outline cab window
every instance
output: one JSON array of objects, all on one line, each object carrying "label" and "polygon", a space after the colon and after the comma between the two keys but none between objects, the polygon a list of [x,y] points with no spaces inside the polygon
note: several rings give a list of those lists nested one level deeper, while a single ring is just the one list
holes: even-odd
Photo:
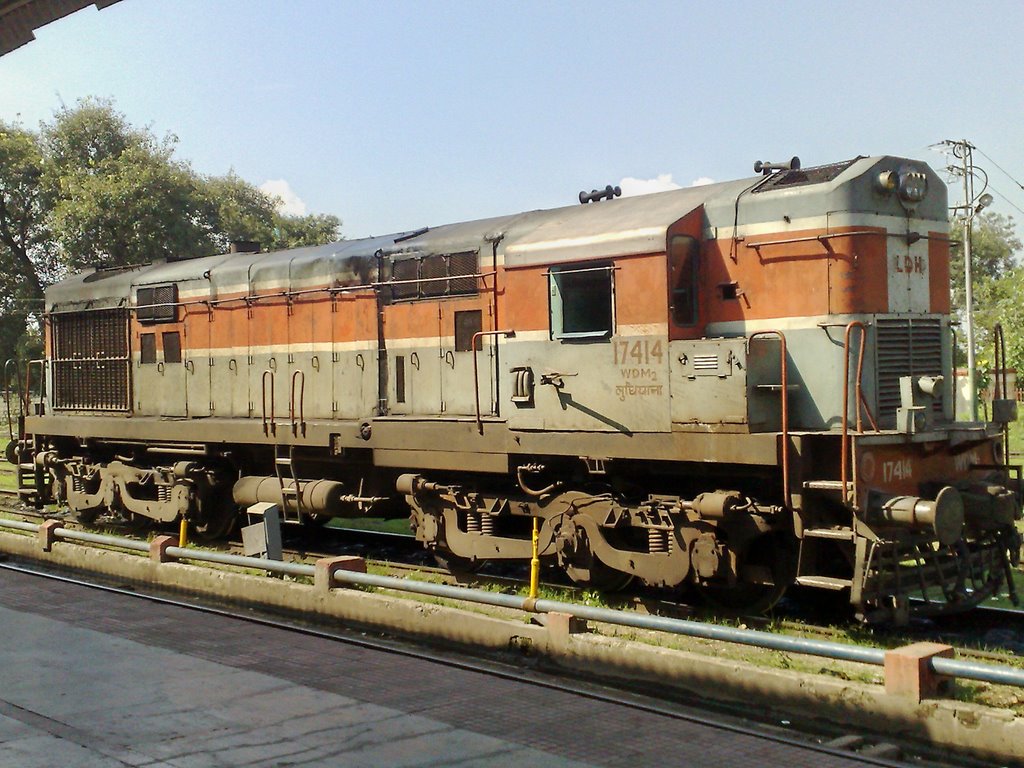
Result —
[{"label": "cab window", "polygon": [[670,273],[669,277],[670,293],[669,301],[672,323],[677,326],[692,326],[698,323],[698,292],[699,242],[693,237],[684,235],[671,237],[669,255]]},{"label": "cab window", "polygon": [[604,339],[610,338],[614,329],[614,292],[613,269],[611,265],[588,266],[552,268],[549,274],[549,303],[551,338],[569,340]]}]

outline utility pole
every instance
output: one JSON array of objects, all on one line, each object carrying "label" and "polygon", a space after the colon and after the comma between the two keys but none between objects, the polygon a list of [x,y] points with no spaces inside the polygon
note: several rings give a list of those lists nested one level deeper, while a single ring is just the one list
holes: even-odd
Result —
[{"label": "utility pole", "polygon": [[964,209],[963,228],[965,298],[965,330],[967,353],[967,384],[971,418],[974,422],[978,421],[978,403],[973,314],[972,243],[973,217],[992,202],[991,195],[984,194],[975,202],[974,183],[973,145],[965,139],[959,141],[945,140],[945,144],[952,147],[953,155],[961,160],[961,168],[950,167],[950,170],[962,175],[964,187],[964,204],[960,206],[953,206],[953,210]]}]

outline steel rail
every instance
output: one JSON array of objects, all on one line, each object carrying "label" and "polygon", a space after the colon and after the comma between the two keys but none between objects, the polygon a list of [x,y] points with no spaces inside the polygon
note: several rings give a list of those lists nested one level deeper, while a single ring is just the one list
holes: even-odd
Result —
[{"label": "steel rail", "polygon": [[[637,614],[633,612],[497,593],[477,589],[409,580],[403,578],[338,570],[333,574],[332,583],[392,590],[534,613],[566,613],[586,620],[749,646],[766,649],[884,667],[886,649],[779,635],[767,632],[672,618]],[[315,566],[170,546],[165,551],[167,556],[180,560],[207,562],[297,576],[315,577]],[[935,657],[926,661],[936,674],[989,683],[1024,687],[1024,669]],[[149,551],[149,544],[126,539],[58,528],[53,533],[55,539],[76,540],[139,551]],[[38,532],[40,525],[0,519],[0,526],[30,532]]]}]

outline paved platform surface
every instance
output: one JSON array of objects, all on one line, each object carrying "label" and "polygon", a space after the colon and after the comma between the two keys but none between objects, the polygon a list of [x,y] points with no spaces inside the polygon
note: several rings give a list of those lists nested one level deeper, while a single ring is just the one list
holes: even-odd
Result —
[{"label": "paved platform surface", "polygon": [[141,766],[187,768],[214,766],[628,766],[774,766],[823,768],[862,765],[855,757],[835,757],[580,696],[417,659],[0,569],[0,768]]}]

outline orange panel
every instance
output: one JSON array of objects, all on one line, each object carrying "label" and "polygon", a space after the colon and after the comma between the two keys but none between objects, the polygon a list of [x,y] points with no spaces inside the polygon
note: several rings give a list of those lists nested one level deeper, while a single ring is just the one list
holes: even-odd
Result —
[{"label": "orange panel", "polygon": [[928,250],[929,268],[930,312],[948,314],[951,306],[950,293],[950,267],[949,242],[945,233],[935,232],[929,232]]}]

